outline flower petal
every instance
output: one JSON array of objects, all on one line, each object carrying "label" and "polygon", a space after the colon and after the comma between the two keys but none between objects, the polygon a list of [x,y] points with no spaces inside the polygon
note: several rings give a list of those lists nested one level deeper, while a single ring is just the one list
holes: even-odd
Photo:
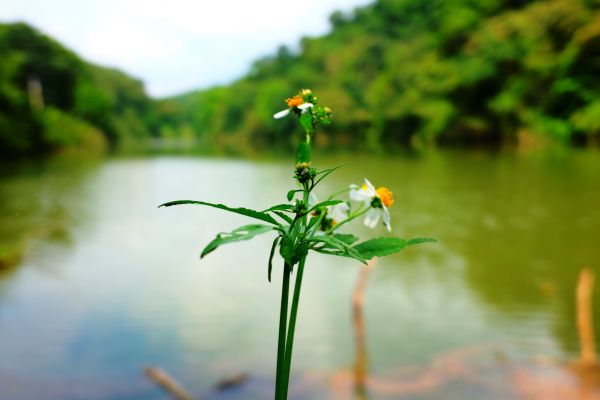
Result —
[{"label": "flower petal", "polygon": [[299,108],[297,109],[304,110],[313,107],[313,104],[308,102],[306,102],[296,107]]},{"label": "flower petal", "polygon": [[338,223],[344,220],[348,217],[349,208],[348,204],[344,203],[340,203],[333,206],[328,207],[327,212],[327,217],[335,221]]},{"label": "flower petal", "polygon": [[369,180],[365,178],[364,180],[365,184],[366,185],[370,195],[372,196],[370,197],[374,197],[377,195],[376,191],[374,187]]},{"label": "flower petal", "polygon": [[381,213],[382,215],[383,222],[388,232],[391,232],[391,225],[390,220],[391,220],[388,208],[384,205],[382,203],[382,208],[383,208]]},{"label": "flower petal", "polygon": [[369,192],[355,185],[350,185],[350,187],[349,196],[351,200],[358,201],[370,202],[373,196],[368,193]]},{"label": "flower petal", "polygon": [[281,111],[273,115],[273,118],[278,119],[282,118],[286,116],[290,113],[290,109],[286,109]]},{"label": "flower petal", "polygon": [[365,226],[366,226],[370,228],[374,228],[377,224],[379,220],[380,216],[380,211],[379,209],[371,208],[367,213],[367,214],[364,221]]}]

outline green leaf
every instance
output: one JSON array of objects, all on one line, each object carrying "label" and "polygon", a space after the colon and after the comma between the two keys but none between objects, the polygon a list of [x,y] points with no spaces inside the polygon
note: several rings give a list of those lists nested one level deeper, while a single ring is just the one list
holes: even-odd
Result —
[{"label": "green leaf", "polygon": [[302,126],[307,133],[308,133],[312,132],[313,128],[313,117],[311,113],[310,112],[306,112],[302,114],[301,114],[299,118],[299,121]]},{"label": "green leaf", "polygon": [[278,211],[273,211],[273,213],[277,215],[284,220],[289,224],[292,224],[293,220],[287,215],[282,212]]},{"label": "green leaf", "polygon": [[317,175],[324,174],[314,183],[313,188],[321,181],[330,174],[339,168],[349,163],[344,163],[332,168],[323,170],[318,172]]},{"label": "green leaf", "polygon": [[292,190],[288,191],[287,196],[287,200],[290,201],[294,198],[295,194],[295,193],[299,192],[303,192],[303,189],[295,189],[297,190]]},{"label": "green leaf", "polygon": [[307,213],[309,213],[319,208],[325,207],[342,203],[344,202],[341,200],[326,200],[328,201],[324,201],[313,206]]},{"label": "green leaf", "polygon": [[276,225],[280,225],[272,216],[267,213],[245,208],[234,208],[226,206],[222,204],[218,204],[200,201],[186,200],[179,200],[162,204],[158,207],[168,207],[178,205],[188,204],[199,205],[203,205],[212,207],[235,213],[243,215]]},{"label": "green leaf", "polygon": [[351,245],[356,242],[359,238],[354,235],[350,234],[342,234],[336,233],[338,234],[333,234],[332,237],[336,238],[336,239],[345,243],[349,245]]},{"label": "green leaf", "polygon": [[307,254],[308,250],[308,243],[302,242],[296,244],[293,239],[289,236],[284,236],[281,242],[280,249],[280,254],[289,265],[292,266],[298,263],[302,257]]},{"label": "green leaf", "polygon": [[281,237],[277,236],[273,242],[270,252],[270,254],[268,262],[268,281],[271,282],[272,263],[276,247]]},{"label": "green leaf", "polygon": [[325,252],[333,250],[333,252],[325,254],[331,254],[347,256],[355,259],[365,264],[366,264],[366,261],[362,255],[351,246],[336,238],[332,236],[320,235],[322,236],[315,236],[309,239],[312,242],[325,243],[325,246],[318,248],[312,248],[321,252]]},{"label": "green leaf", "polygon": [[304,242],[300,242],[295,248],[294,252],[293,265],[299,262],[302,258],[306,256],[308,252],[308,243]]},{"label": "green leaf", "polygon": [[309,162],[311,161],[311,144],[304,141],[302,141],[299,145],[296,154],[296,162],[298,163]]},{"label": "green leaf", "polygon": [[275,229],[274,227],[267,225],[254,224],[250,225],[246,225],[238,228],[229,233],[221,233],[202,250],[201,259],[221,245],[244,240],[248,240],[258,235]]},{"label": "green leaf", "polygon": [[409,246],[429,242],[435,242],[435,239],[427,238],[415,238],[407,240],[394,237],[379,237],[358,244],[352,247],[361,254],[363,258],[368,260],[374,257],[386,256],[400,251]]},{"label": "green leaf", "polygon": [[289,265],[293,265],[292,260],[293,262],[294,256],[294,242],[288,236],[284,236],[281,242],[280,249],[280,254],[283,258]]},{"label": "green leaf", "polygon": [[294,208],[294,206],[290,204],[285,203],[283,204],[279,204],[271,207],[262,211],[264,213],[272,211],[280,211],[293,210]]},{"label": "green leaf", "polygon": [[316,223],[322,219],[322,215],[320,215],[316,217],[311,217],[307,226],[306,230],[309,231]]}]

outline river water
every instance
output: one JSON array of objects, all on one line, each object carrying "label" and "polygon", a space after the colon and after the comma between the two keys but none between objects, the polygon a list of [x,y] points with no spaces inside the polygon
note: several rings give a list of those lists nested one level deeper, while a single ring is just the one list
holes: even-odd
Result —
[{"label": "river water", "polygon": [[[267,282],[267,260],[272,236],[229,245],[200,260],[199,252],[215,235],[252,221],[211,208],[185,206],[157,209],[159,203],[179,199],[195,199],[260,209],[285,201],[287,191],[294,188],[289,160],[271,159],[245,160],[193,157],[157,156],[95,160],[61,158],[35,163],[2,164],[0,175],[0,251],[14,261],[0,271],[0,397],[4,399],[162,399],[168,397],[142,374],[145,365],[162,366],[198,398],[270,399],[274,377],[281,270],[278,262],[272,283]],[[367,177],[377,186],[389,186],[396,196],[392,212],[393,234],[404,238],[430,236],[438,240],[377,261],[368,278],[363,308],[369,373],[374,385],[362,395],[351,392],[355,347],[350,298],[361,266],[351,260],[311,254],[305,274],[297,328],[290,397],[299,399],[358,398],[460,399],[467,398],[518,398],[514,374],[506,366],[534,365],[539,359],[565,361],[579,356],[574,294],[578,272],[587,265],[600,274],[600,152],[558,150],[528,154],[515,152],[451,151],[396,156],[316,155],[318,168],[350,161],[319,188],[320,197]],[[239,387],[219,394],[213,387],[216,381],[243,373],[249,378]],[[370,231],[358,222],[348,230],[365,238],[387,234],[382,226]],[[600,321],[599,294],[594,295],[595,321]]]}]

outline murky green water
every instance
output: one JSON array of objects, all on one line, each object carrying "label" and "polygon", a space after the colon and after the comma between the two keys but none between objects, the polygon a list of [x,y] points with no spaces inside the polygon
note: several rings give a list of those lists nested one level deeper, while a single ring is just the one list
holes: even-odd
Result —
[{"label": "murky green water", "polygon": [[[2,165],[0,180],[0,250],[23,255],[16,266],[0,270],[0,397],[8,399],[162,399],[167,397],[141,374],[144,365],[159,365],[178,378],[190,391],[204,398],[270,399],[274,376],[280,282],[280,269],[270,285],[266,278],[266,263],[271,239],[266,237],[228,246],[199,261],[199,251],[215,234],[248,222],[242,217],[203,207],[155,208],[164,201],[187,198],[260,208],[282,201],[292,182],[289,161],[247,161],[182,157],[154,157],[85,162],[65,159],[36,164]],[[392,212],[394,234],[404,237],[431,236],[440,240],[379,261],[371,273],[364,306],[370,374],[376,379],[417,383],[431,368],[453,361],[481,379],[473,381],[443,368],[437,372],[439,384],[424,391],[369,391],[370,398],[508,398],[503,379],[495,367],[506,362],[525,363],[541,355],[563,360],[577,357],[578,347],[573,296],[578,270],[587,265],[600,274],[600,153],[592,151],[525,155],[469,151],[433,153],[416,156],[318,156],[322,166],[331,166],[350,158],[351,164],[330,177],[321,194],[367,177],[376,185],[390,186],[397,197]],[[345,381],[354,361],[354,333],[352,329],[350,298],[360,266],[350,260],[312,255],[305,274],[295,349],[291,397],[299,399],[331,398]],[[240,373],[251,374],[245,386],[220,395],[210,388],[217,380]],[[372,233],[358,224],[350,229],[365,235],[385,234],[383,227]],[[594,297],[596,321],[600,320],[599,294]]]}]

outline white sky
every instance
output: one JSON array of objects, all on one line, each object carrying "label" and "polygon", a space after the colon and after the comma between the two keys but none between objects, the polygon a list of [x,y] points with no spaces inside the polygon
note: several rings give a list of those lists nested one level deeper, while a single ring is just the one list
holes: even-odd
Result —
[{"label": "white sky", "polygon": [[301,37],[325,34],[329,29],[328,17],[335,10],[350,11],[357,6],[368,4],[371,0],[305,0],[296,2],[277,0],[159,0],[1,0],[0,22],[24,21],[55,38],[87,60],[98,64],[115,67],[143,80],[149,93],[154,96],[164,96],[231,81],[247,72],[252,61],[260,57],[274,53],[279,45],[284,44],[295,47]]}]

